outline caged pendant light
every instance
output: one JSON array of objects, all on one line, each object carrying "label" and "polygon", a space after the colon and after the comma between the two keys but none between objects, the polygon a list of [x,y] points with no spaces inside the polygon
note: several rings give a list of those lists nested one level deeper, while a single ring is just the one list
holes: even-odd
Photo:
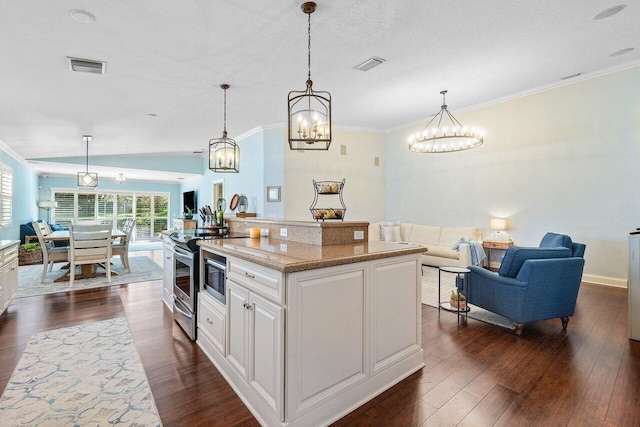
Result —
[{"label": "caged pendant light", "polygon": [[92,135],[83,135],[83,140],[86,144],[86,167],[85,172],[77,172],[77,187],[82,188],[95,189],[98,185],[98,173],[92,173],[88,171],[88,147],[89,143],[92,139]]},{"label": "caged pendant light", "polygon": [[308,15],[308,77],[305,91],[291,91],[288,96],[288,139],[291,150],[328,150],[332,139],[331,104],[331,96],[329,92],[323,91],[314,91],[312,87],[313,83],[311,79],[311,15],[316,9],[316,2],[305,2],[301,7],[302,11]]},{"label": "caged pendant light", "polygon": [[230,85],[228,84],[221,84],[220,86],[224,91],[224,124],[222,137],[209,140],[209,169],[214,172],[227,173],[239,173],[239,148],[235,140],[227,137],[226,122],[226,92]]},{"label": "caged pendant light", "polygon": [[484,132],[481,128],[473,127],[468,128],[461,125],[459,121],[449,112],[445,100],[446,90],[441,91],[443,101],[440,112],[436,113],[423,129],[423,131],[410,136],[408,141],[409,145],[409,150],[420,153],[437,153],[454,152],[466,150],[478,147],[483,143],[484,137]]}]

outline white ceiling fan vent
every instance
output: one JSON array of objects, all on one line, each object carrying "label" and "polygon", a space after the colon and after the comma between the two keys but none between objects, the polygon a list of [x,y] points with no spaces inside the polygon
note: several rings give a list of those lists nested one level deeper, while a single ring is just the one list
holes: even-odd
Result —
[{"label": "white ceiling fan vent", "polygon": [[354,68],[361,71],[367,71],[381,64],[387,60],[377,57],[372,57],[355,66]]},{"label": "white ceiling fan vent", "polygon": [[68,67],[71,71],[88,73],[97,74],[105,74],[106,70],[106,62],[104,62],[86,59],[67,57],[67,61]]}]

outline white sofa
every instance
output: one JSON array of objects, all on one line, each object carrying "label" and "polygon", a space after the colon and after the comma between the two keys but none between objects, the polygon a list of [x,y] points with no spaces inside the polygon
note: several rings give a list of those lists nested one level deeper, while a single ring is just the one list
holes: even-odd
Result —
[{"label": "white sofa", "polygon": [[454,245],[462,238],[468,241],[482,241],[481,231],[475,227],[449,227],[431,226],[402,222],[377,222],[370,223],[368,232],[369,240],[384,240],[384,236],[381,230],[381,225],[400,225],[400,241],[419,244],[427,248],[427,252],[422,255],[422,264],[435,267],[450,266],[466,267],[472,264],[470,244],[462,243],[457,250],[453,249]]}]

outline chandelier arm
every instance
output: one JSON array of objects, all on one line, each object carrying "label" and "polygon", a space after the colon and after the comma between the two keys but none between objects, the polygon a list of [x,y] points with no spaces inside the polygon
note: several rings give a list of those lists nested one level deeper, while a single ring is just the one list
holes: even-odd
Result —
[{"label": "chandelier arm", "polygon": [[438,115],[440,113],[436,113],[426,125],[424,126],[423,131],[427,129],[429,126],[435,119]]},{"label": "chandelier arm", "polygon": [[460,122],[447,110],[444,111],[446,111],[448,116],[454,125],[456,125],[462,128],[462,126]]},{"label": "chandelier arm", "polygon": [[440,129],[440,127],[442,120],[444,113],[443,115],[443,110],[446,111],[446,109],[442,109],[439,114],[439,119],[437,129]]}]

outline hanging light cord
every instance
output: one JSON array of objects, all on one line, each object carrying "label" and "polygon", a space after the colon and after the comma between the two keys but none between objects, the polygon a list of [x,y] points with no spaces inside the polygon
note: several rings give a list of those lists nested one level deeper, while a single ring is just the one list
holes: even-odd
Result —
[{"label": "hanging light cord", "polygon": [[223,114],[224,120],[223,131],[225,138],[227,134],[226,125],[226,90],[228,89],[224,89],[224,116]]},{"label": "hanging light cord", "polygon": [[308,13],[308,79],[311,80],[311,27],[310,23],[311,17],[311,13]]},{"label": "hanging light cord", "polygon": [[88,142],[89,142],[88,138],[85,138],[86,144],[86,174],[88,174]]}]

